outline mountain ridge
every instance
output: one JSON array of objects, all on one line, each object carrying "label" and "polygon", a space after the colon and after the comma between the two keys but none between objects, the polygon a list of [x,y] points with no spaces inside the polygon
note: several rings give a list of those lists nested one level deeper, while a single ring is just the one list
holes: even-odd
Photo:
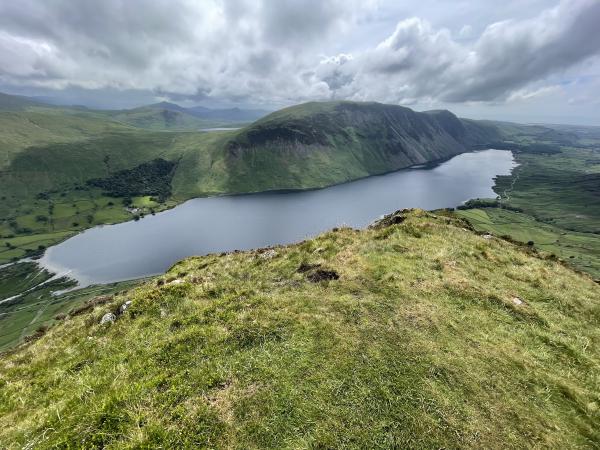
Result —
[{"label": "mountain ridge", "polygon": [[[311,102],[279,110],[232,134],[224,144],[227,151],[227,163],[232,175],[230,179],[233,185],[246,184],[255,185],[255,191],[261,190],[263,185],[266,190],[278,188],[263,177],[253,177],[258,174],[287,174],[291,184],[285,188],[303,188],[303,179],[312,179],[315,186],[320,187],[367,176],[379,174],[433,161],[443,160],[472,149],[479,145],[500,140],[500,133],[495,127],[457,117],[449,111],[426,113],[415,112],[409,108],[372,102]],[[255,168],[251,174],[246,169],[249,165]]]}]

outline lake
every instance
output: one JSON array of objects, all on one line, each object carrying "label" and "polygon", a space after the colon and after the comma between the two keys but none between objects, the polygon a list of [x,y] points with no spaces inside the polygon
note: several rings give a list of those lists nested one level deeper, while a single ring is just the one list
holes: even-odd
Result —
[{"label": "lake", "polygon": [[192,199],[170,210],[135,221],[92,228],[47,250],[39,264],[58,274],[66,274],[75,279],[83,286],[99,283],[107,283],[162,273],[177,261],[188,256],[261,247],[296,242],[337,226],[365,227],[379,217],[399,209],[416,207],[430,209],[456,206],[471,198],[496,196],[492,189],[495,175],[509,175],[515,164],[511,152],[500,150],[486,150],[462,154],[437,165],[416,167],[317,190],[297,192],[280,192]]}]

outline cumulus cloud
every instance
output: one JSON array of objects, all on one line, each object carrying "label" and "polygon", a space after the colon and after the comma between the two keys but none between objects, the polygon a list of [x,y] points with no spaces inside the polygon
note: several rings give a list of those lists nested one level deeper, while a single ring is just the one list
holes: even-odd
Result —
[{"label": "cumulus cloud", "polygon": [[319,42],[349,25],[364,8],[358,0],[290,0],[282,2],[243,0],[208,0],[201,2],[189,0],[110,0],[46,1],[24,0],[19,2],[0,2],[0,80],[5,84],[28,84],[57,88],[73,85],[88,88],[107,87],[145,89],[191,95],[201,92],[211,95],[238,98],[253,96],[257,100],[289,96],[296,92],[309,96],[321,93],[318,85],[308,92],[301,76],[317,60],[315,48]]},{"label": "cumulus cloud", "polygon": [[600,53],[600,34],[597,27],[600,22],[600,3],[596,0],[562,1],[557,7],[543,12],[533,19],[518,21],[509,20],[489,25],[477,40],[468,44],[460,44],[447,29],[436,30],[426,21],[416,18],[401,21],[391,36],[372,49],[355,56],[353,67],[348,67],[344,77],[353,79],[340,88],[344,90],[338,94],[352,98],[375,98],[408,103],[416,99],[430,98],[446,102],[490,101],[508,98],[523,87],[583,61]]},{"label": "cumulus cloud", "polygon": [[190,0],[77,0],[21,0],[17,2],[0,2],[0,84],[38,86],[57,89],[73,86],[89,89],[142,89],[175,99],[195,99],[218,98],[257,104],[282,104],[314,99],[341,98],[405,103],[495,101],[524,99],[544,94],[543,80],[593,57],[600,53],[600,0],[563,0],[554,7],[534,14],[528,19],[506,20],[488,25],[477,37],[471,25],[465,25],[454,34],[450,29],[434,26],[422,18],[406,18],[399,21],[391,34],[380,42],[344,49],[344,40],[369,43],[369,36],[351,39],[360,22],[379,5],[379,1],[341,0],[205,0],[201,2]]}]

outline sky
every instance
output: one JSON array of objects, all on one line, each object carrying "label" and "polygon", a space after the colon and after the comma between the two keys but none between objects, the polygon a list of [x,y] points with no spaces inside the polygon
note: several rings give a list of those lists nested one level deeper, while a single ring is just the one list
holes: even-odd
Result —
[{"label": "sky", "polygon": [[211,107],[241,106],[271,110],[306,101],[341,99],[399,104],[418,110],[446,108],[464,117],[532,122],[600,125],[600,0],[253,0],[0,0],[0,92],[52,98],[57,102],[103,108],[127,108],[160,101],[172,101],[187,106],[200,104]]}]

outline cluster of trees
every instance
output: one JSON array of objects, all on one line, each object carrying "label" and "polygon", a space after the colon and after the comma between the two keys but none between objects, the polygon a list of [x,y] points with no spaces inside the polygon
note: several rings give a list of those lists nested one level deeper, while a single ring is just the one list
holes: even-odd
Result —
[{"label": "cluster of trees", "polygon": [[114,197],[123,197],[126,199],[136,196],[143,196],[148,195],[155,196],[160,202],[165,200],[171,195],[171,181],[174,174],[176,163],[159,158],[152,161],[142,164],[130,169],[120,171],[106,178],[89,180],[87,184],[91,186],[98,187],[104,190],[106,195]]},{"label": "cluster of trees", "polygon": [[455,207],[459,210],[464,210],[480,208],[500,208],[516,212],[522,212],[524,211],[520,208],[508,205],[501,203],[499,199],[486,199],[488,198],[480,199],[470,199],[462,205]]}]

